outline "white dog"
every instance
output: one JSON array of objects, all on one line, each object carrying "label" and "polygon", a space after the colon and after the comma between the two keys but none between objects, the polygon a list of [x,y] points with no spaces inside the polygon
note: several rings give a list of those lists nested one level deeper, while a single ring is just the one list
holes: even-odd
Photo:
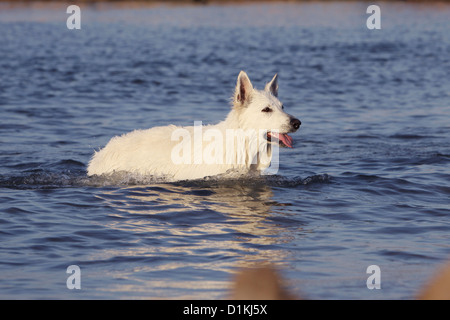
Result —
[{"label": "white dog", "polygon": [[137,130],[111,139],[109,143],[101,150],[95,153],[90,162],[87,170],[89,176],[105,174],[122,171],[144,175],[161,176],[171,181],[191,179],[198,179],[225,173],[231,169],[246,172],[256,170],[260,171],[269,168],[273,156],[272,144],[292,148],[293,139],[287,134],[297,131],[301,124],[299,120],[284,112],[282,103],[277,98],[278,92],[277,75],[266,85],[264,90],[258,90],[254,89],[247,74],[241,71],[238,77],[233,100],[233,107],[225,120],[215,125],[201,126],[195,124],[189,127],[178,127],[173,125],[142,130]]}]

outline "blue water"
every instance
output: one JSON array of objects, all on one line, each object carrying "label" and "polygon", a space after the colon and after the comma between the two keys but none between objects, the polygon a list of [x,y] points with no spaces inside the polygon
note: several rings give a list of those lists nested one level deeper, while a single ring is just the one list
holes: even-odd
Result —
[{"label": "blue water", "polygon": [[[178,6],[155,5],[131,7],[110,5],[82,6],[81,30],[67,30],[65,5],[32,6],[0,5],[0,298],[25,299],[132,299],[139,298],[218,299],[228,297],[231,280],[239,268],[270,263],[279,269],[293,291],[315,299],[412,299],[438,266],[450,256],[450,19],[450,5],[381,3],[382,30],[367,30],[366,2]],[[122,175],[87,178],[85,169],[91,155],[112,137],[135,129],[168,124],[193,125],[194,121],[217,122],[228,114],[230,98],[239,70],[246,70],[255,86],[261,88],[275,73],[279,73],[279,96],[287,111],[302,120],[302,128],[294,135],[294,149],[280,149],[280,170],[276,175],[225,180],[211,178],[204,181],[168,183]],[[81,290],[68,290],[66,267],[76,264],[81,268]],[[381,290],[368,290],[366,268],[375,263],[381,270]]]}]

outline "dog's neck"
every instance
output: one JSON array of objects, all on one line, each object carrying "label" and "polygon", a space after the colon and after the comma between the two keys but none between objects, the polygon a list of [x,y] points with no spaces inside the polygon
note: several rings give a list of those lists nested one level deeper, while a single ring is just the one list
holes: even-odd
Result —
[{"label": "dog's neck", "polygon": [[244,129],[240,119],[240,110],[239,110],[235,107],[233,107],[231,111],[229,113],[226,118],[223,122],[227,128],[234,129]]},{"label": "dog's neck", "polygon": [[[261,158],[272,160],[272,145],[265,140],[260,139],[260,144],[257,148],[253,148],[247,149],[247,154],[245,158],[245,167],[251,170],[263,170],[267,168],[270,164],[270,162],[265,164],[261,162]],[[247,129],[242,123],[240,119],[240,115],[241,111],[237,107],[233,107],[233,109],[229,113],[225,120],[220,123],[223,129],[227,130],[230,129],[234,129],[236,130],[241,129],[245,131]],[[259,130],[255,130],[256,133],[259,134]]]}]

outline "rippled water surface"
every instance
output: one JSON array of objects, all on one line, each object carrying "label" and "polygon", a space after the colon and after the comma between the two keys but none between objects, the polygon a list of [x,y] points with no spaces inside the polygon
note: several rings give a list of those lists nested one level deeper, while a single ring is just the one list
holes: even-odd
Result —
[{"label": "rippled water surface", "polygon": [[[316,299],[411,299],[439,264],[450,256],[450,149],[449,140],[450,118],[450,5],[382,3],[382,30],[366,29],[366,3],[316,3],[292,4],[121,7],[108,5],[82,6],[82,30],[67,30],[65,6],[22,7],[0,4],[0,298],[26,299],[33,298],[226,298],[232,277],[238,268],[270,262],[280,269],[294,291]],[[85,170],[93,151],[105,145],[111,137],[134,129],[166,124],[192,125],[196,119],[210,124],[226,117],[236,78],[241,69],[247,71],[255,86],[260,88],[279,72],[280,97],[289,112],[302,120],[302,128],[294,135],[294,149],[280,149],[280,169],[277,175],[171,183],[127,175],[87,178]],[[74,264],[82,268],[81,290],[66,289],[66,267]],[[381,268],[382,290],[368,290],[366,268],[374,263]]]}]

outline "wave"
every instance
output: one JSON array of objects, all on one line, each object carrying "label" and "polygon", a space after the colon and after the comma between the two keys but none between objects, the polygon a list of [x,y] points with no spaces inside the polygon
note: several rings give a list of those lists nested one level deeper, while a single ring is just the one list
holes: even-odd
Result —
[{"label": "wave", "polygon": [[143,175],[126,172],[115,172],[111,174],[87,177],[84,164],[75,160],[67,159],[44,167],[25,170],[21,174],[12,176],[4,175],[0,175],[0,187],[4,188],[23,189],[36,189],[70,187],[113,187],[143,185],[149,185],[165,183],[196,187],[203,186],[211,186],[219,184],[223,186],[239,184],[242,185],[266,185],[276,187],[285,187],[290,188],[305,185],[330,182],[331,178],[328,174],[322,174],[312,175],[305,178],[297,177],[286,177],[279,175],[262,175],[258,173],[244,173],[238,170],[229,170],[227,173],[196,180],[172,181],[169,177],[159,176]]}]

